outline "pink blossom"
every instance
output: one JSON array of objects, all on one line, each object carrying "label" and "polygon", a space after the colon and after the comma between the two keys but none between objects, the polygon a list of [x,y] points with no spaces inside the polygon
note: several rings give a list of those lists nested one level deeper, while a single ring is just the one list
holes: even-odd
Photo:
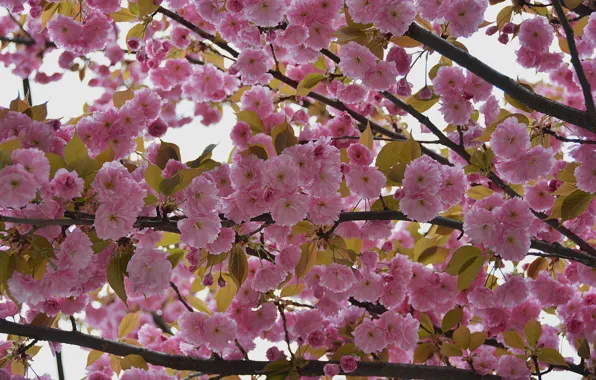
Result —
[{"label": "pink blossom", "polygon": [[37,182],[33,176],[25,170],[23,166],[19,164],[10,165],[0,169],[0,193],[3,195],[0,198],[0,207],[10,207],[19,208],[24,206],[35,198],[36,192],[36,184]]},{"label": "pink blossom", "polygon": [[273,92],[266,87],[258,86],[253,86],[251,89],[243,93],[241,98],[242,108],[245,110],[256,112],[261,118],[265,118],[272,114],[274,110],[273,105]]},{"label": "pink blossom", "polygon": [[218,190],[214,182],[209,179],[206,176],[202,175],[194,178],[189,186],[184,191],[186,201],[183,206],[183,209],[187,216],[192,216],[204,214],[216,211],[219,205]]},{"label": "pink blossom", "polygon": [[522,276],[512,276],[507,279],[505,283],[496,289],[494,294],[496,302],[499,305],[507,308],[512,307],[523,302],[528,297],[529,293],[526,283]]},{"label": "pink blossom", "polygon": [[365,353],[371,353],[381,351],[386,345],[385,338],[382,330],[372,321],[365,321],[356,327],[353,333],[354,338],[354,342],[358,348],[362,350]]},{"label": "pink blossom", "polygon": [[279,255],[277,255],[275,261],[278,267],[287,272],[293,272],[301,257],[301,251],[300,247],[294,246],[290,246],[285,248],[280,251]]},{"label": "pink blossom", "polygon": [[446,98],[442,101],[440,110],[443,115],[446,122],[456,125],[461,125],[466,124],[469,120],[472,110],[472,104],[468,101],[463,98]]},{"label": "pink blossom", "polygon": [[283,14],[286,8],[285,2],[281,0],[245,0],[243,10],[244,14],[248,20],[262,27],[272,27],[277,25],[282,19]]},{"label": "pink blossom", "polygon": [[357,143],[358,144],[352,144],[348,147],[347,152],[350,159],[351,164],[361,166],[367,167],[372,163],[373,159],[373,154],[369,148],[361,144]]},{"label": "pink blossom", "polygon": [[392,46],[387,55],[386,60],[395,63],[398,74],[402,76],[406,75],[410,70],[411,60],[411,56],[407,53],[405,49],[399,46]]},{"label": "pink blossom", "polygon": [[38,186],[48,181],[49,180],[50,166],[48,160],[42,151],[37,149],[17,149],[12,152],[12,159],[14,164],[19,164],[29,173],[33,176]]},{"label": "pink blossom", "polygon": [[443,16],[445,21],[449,23],[449,28],[453,36],[458,37],[468,37],[477,31],[479,26],[484,20],[484,14],[488,6],[488,2],[481,0],[457,0],[449,2],[449,5],[441,9],[445,11]]},{"label": "pink blossom", "polygon": [[433,219],[443,207],[440,200],[434,195],[417,193],[411,196],[407,196],[400,200],[400,207],[403,213],[411,219],[420,222],[427,222]]},{"label": "pink blossom", "polygon": [[395,36],[400,36],[406,33],[410,24],[415,20],[416,12],[413,1],[405,0],[390,0],[385,2],[379,9],[376,20],[376,24],[380,31],[384,33],[391,33]]},{"label": "pink blossom", "polygon": [[343,371],[343,372],[348,373],[354,372],[357,368],[357,362],[355,357],[346,355],[341,357],[340,361],[340,365]]},{"label": "pink blossom", "polygon": [[309,344],[315,348],[318,348],[323,346],[325,341],[325,335],[323,331],[319,330],[314,330],[309,333],[308,336],[307,340]]},{"label": "pink blossom", "polygon": [[463,94],[463,90],[465,85],[466,79],[461,68],[450,66],[443,66],[438,69],[436,77],[433,80],[434,92],[438,95],[451,98],[459,96]]},{"label": "pink blossom", "polygon": [[459,204],[467,189],[467,181],[464,173],[462,170],[455,167],[444,167],[442,170],[442,184],[439,192],[439,196],[442,202],[447,206],[452,206],[454,205]]},{"label": "pink blossom", "polygon": [[346,0],[346,5],[348,6],[349,12],[352,17],[356,22],[365,24],[375,21],[379,8],[380,2],[373,1],[359,0]]},{"label": "pink blossom", "polygon": [[222,228],[219,232],[217,239],[213,242],[206,245],[205,248],[210,254],[215,255],[230,251],[234,242],[235,237],[235,233],[232,229],[228,228]]},{"label": "pink blossom", "polygon": [[374,274],[370,274],[358,281],[352,286],[351,291],[355,299],[361,301],[376,302],[383,293],[383,282],[381,276]]},{"label": "pink blossom", "polygon": [[339,365],[335,364],[325,364],[324,368],[324,372],[325,376],[332,377],[338,375],[340,371],[340,369]]},{"label": "pink blossom", "polygon": [[555,197],[551,195],[549,190],[548,181],[542,179],[533,186],[526,186],[525,191],[524,197],[532,208],[538,211],[546,211],[552,207],[555,201]]},{"label": "pink blossom", "polygon": [[518,35],[521,45],[537,53],[547,51],[553,39],[553,28],[544,17],[534,17],[523,21],[520,27]]},{"label": "pink blossom", "polygon": [[350,286],[354,283],[355,279],[352,269],[344,265],[335,263],[332,263],[326,266],[325,271],[321,279],[320,285],[334,292],[343,292],[350,288]]},{"label": "pink blossom", "polygon": [[287,274],[284,270],[280,270],[280,268],[274,265],[264,265],[256,271],[251,285],[254,290],[264,293],[277,288],[282,281],[286,278]]},{"label": "pink blossom", "polygon": [[341,196],[335,195],[325,198],[316,198],[311,201],[311,205],[308,213],[308,217],[313,223],[323,225],[330,225],[337,221],[343,208]]},{"label": "pink blossom", "polygon": [[[349,42],[343,46],[339,53],[340,59],[340,68],[345,75],[354,79],[364,79],[368,72],[375,68],[376,58],[367,48],[355,42]],[[382,78],[384,73],[382,70],[381,72]],[[384,65],[380,68],[383,69]],[[392,68],[396,71],[395,67]]]},{"label": "pink blossom", "polygon": [[262,82],[266,76],[268,70],[274,63],[273,59],[269,54],[269,53],[262,49],[244,49],[240,54],[236,62],[233,67],[239,73],[242,78],[243,83],[248,84],[257,84]]},{"label": "pink blossom", "polygon": [[496,240],[495,245],[494,243],[495,253],[504,259],[514,261],[521,261],[527,254],[530,247],[530,237],[528,232],[518,227],[510,227],[502,230]]},{"label": "pink blossom", "polygon": [[183,242],[194,248],[202,248],[216,240],[221,229],[221,222],[217,214],[204,214],[182,219],[176,223],[180,231],[181,235],[180,237]]},{"label": "pink blossom", "polygon": [[346,184],[353,194],[357,195],[363,198],[374,198],[378,197],[382,188],[386,182],[385,176],[375,167],[371,167],[351,166],[350,172],[346,174]]},{"label": "pink blossom", "polygon": [[221,313],[215,313],[207,319],[203,324],[203,337],[208,348],[214,351],[221,352],[227,346],[229,342],[234,340],[236,337],[237,326],[235,321],[229,317]]},{"label": "pink blossom", "polygon": [[530,148],[530,141],[526,125],[519,123],[515,117],[509,117],[500,124],[497,127],[491,136],[490,142],[493,152],[498,156],[508,159],[514,159],[519,157]]},{"label": "pink blossom", "polygon": [[19,313],[19,309],[16,304],[12,301],[9,300],[4,302],[0,302],[0,317],[2,320],[15,315]]},{"label": "pink blossom", "polygon": [[474,207],[465,215],[464,222],[464,230],[467,236],[469,236],[475,243],[483,243],[490,246],[495,244],[500,235],[500,226],[494,214],[484,208]]},{"label": "pink blossom", "polygon": [[64,168],[59,168],[56,172],[51,182],[51,185],[57,196],[65,200],[69,200],[76,197],[80,197],[84,188],[84,180],[79,177],[76,172],[70,172]]},{"label": "pink blossom", "polygon": [[308,201],[305,195],[297,193],[285,195],[274,201],[271,207],[271,214],[274,221],[281,226],[292,226],[305,218],[308,211]]},{"label": "pink blossom", "polygon": [[438,192],[443,181],[442,178],[441,167],[438,162],[427,156],[421,156],[408,164],[404,173],[403,186],[406,195],[411,196],[415,194],[435,194]]},{"label": "pink blossom", "polygon": [[166,255],[162,252],[157,250],[143,247],[144,248],[138,248],[128,263],[127,267],[127,271],[133,287],[133,292],[148,295],[159,294],[168,288],[170,279],[172,272],[172,266]]},{"label": "pink blossom", "polygon": [[504,355],[500,357],[497,369],[496,370],[497,374],[509,380],[519,380],[526,379],[530,378],[531,374],[530,370],[527,366],[525,361],[515,356],[511,355]]},{"label": "pink blossom", "polygon": [[286,191],[289,189],[294,189],[298,187],[299,179],[299,171],[298,167],[290,156],[282,155],[281,156],[275,157],[265,162],[264,176],[265,184],[276,190],[282,191]]},{"label": "pink blossom", "polygon": [[580,190],[591,193],[596,192],[596,159],[592,158],[583,162],[580,166],[576,167],[574,173],[577,181],[577,185]]},{"label": "pink blossom", "polygon": [[517,227],[523,229],[528,227],[534,219],[534,217],[529,208],[528,202],[519,198],[513,198],[506,201],[501,207],[498,213],[499,218],[505,227]]},{"label": "pink blossom", "polygon": [[204,329],[204,325],[207,318],[204,313],[192,312],[186,312],[179,317],[178,322],[184,339],[188,342],[195,345],[200,345],[205,343],[203,335]]},{"label": "pink blossom", "polygon": [[540,145],[538,145],[533,148],[516,159],[499,162],[496,166],[498,172],[502,178],[513,183],[522,183],[538,179],[543,176],[548,174],[555,162],[552,149],[547,149]]},{"label": "pink blossom", "polygon": [[363,84],[371,88],[372,89],[382,91],[387,90],[390,86],[394,84],[397,74],[397,70],[394,64],[384,61],[379,61],[376,65],[368,70],[363,79],[362,77]]}]

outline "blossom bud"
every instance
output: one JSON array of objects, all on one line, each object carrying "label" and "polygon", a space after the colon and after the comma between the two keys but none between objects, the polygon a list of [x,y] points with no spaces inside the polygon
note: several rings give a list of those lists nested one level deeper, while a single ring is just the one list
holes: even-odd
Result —
[{"label": "blossom bud", "polygon": [[326,338],[324,332],[320,330],[313,330],[315,331],[311,331],[308,335],[308,344],[315,348],[318,348],[323,346]]},{"label": "blossom bud", "polygon": [[357,367],[357,362],[355,357],[354,356],[344,355],[346,356],[342,356],[340,360],[340,364],[342,369],[345,373],[350,373],[355,371]]},{"label": "blossom bud", "polygon": [[268,348],[266,352],[266,356],[269,361],[275,361],[281,358],[283,353],[276,347],[274,346],[269,348]]},{"label": "blossom bud", "polygon": [[509,36],[506,34],[503,33],[499,35],[498,40],[499,42],[503,44],[507,44],[509,41]]},{"label": "blossom bud", "polygon": [[[211,273],[208,273],[203,277],[202,284],[207,287],[213,285],[214,281],[213,276]],[[219,284],[219,281],[218,282]]]},{"label": "blossom bud", "polygon": [[397,94],[404,97],[410,96],[412,92],[412,84],[408,82],[406,78],[403,78],[398,81],[397,86]]},{"label": "blossom bud", "polygon": [[405,194],[404,190],[403,189],[399,189],[394,193],[394,197],[396,200],[400,200],[404,198]]},{"label": "blossom bud", "polygon": [[502,31],[502,33],[508,34],[512,34],[515,32],[516,26],[516,25],[510,22],[508,22],[503,26]]},{"label": "blossom bud", "polygon": [[487,34],[485,35],[491,36],[498,32],[498,26],[494,25],[487,28],[485,33]]},{"label": "blossom bud", "polygon": [[137,50],[140,46],[140,40],[136,37],[131,37],[127,42],[127,46],[132,50]]},{"label": "blossom bud", "polygon": [[218,279],[218,286],[220,287],[224,287],[226,286],[226,282],[224,278],[221,275]]},{"label": "blossom bud", "polygon": [[426,86],[420,91],[419,96],[419,98],[422,100],[430,100],[432,97],[432,90],[427,86]]},{"label": "blossom bud", "polygon": [[154,137],[158,138],[163,136],[166,132],[168,128],[167,124],[160,118],[158,118],[149,126],[148,131],[151,136]]},{"label": "blossom bud", "polygon": [[324,372],[325,376],[330,377],[332,377],[338,375],[340,370],[338,365],[336,364],[325,364],[324,368]]}]

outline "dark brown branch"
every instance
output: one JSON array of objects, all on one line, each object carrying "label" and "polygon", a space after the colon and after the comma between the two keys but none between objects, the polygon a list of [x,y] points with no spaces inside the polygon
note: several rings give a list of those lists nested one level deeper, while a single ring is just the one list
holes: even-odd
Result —
[{"label": "dark brown branch", "polygon": [[179,300],[185,307],[189,312],[194,312],[194,309],[189,305],[180,292],[178,288],[174,282],[172,281],[170,281],[170,285],[171,287],[175,292]]},{"label": "dark brown branch", "polygon": [[25,78],[22,80],[23,86],[24,96],[27,100],[28,103],[31,107],[33,104],[32,95],[29,78]]},{"label": "dark brown branch", "polygon": [[560,0],[553,0],[552,3],[555,10],[558,16],[566,36],[567,43],[569,48],[569,52],[571,57],[571,62],[576,72],[584,97],[587,111],[592,115],[596,114],[596,110],[592,94],[591,86],[585,74],[583,67],[579,58],[579,54],[575,43],[574,32],[568,20],[561,4]]},{"label": "dark brown branch", "polygon": [[[596,268],[596,257],[589,255],[588,253],[567,248],[557,243],[552,244],[540,240],[532,239],[531,248],[547,253],[551,256],[579,262],[585,265]],[[0,215],[0,222],[33,225],[40,227],[55,225],[67,226],[76,225],[94,225],[94,215],[88,214],[75,214],[67,211],[66,216],[71,219],[54,219],[56,220],[20,218]],[[350,221],[399,220],[404,221],[412,221],[401,212],[390,210],[382,211],[367,211],[345,212],[340,213],[338,223]],[[158,231],[179,232],[176,222],[183,217],[179,216],[166,219],[155,217],[139,217],[134,224],[135,228],[150,228]],[[427,223],[457,230],[463,231],[463,223],[457,220],[443,217],[436,217]],[[270,214],[263,214],[250,220],[257,222],[275,223]],[[221,215],[223,226],[231,227],[236,224]],[[535,255],[531,251],[529,255]]]},{"label": "dark brown branch", "polygon": [[31,39],[19,37],[12,38],[4,36],[0,36],[0,42],[3,42],[12,43],[30,46],[35,44],[35,41]]},{"label": "dark brown branch", "polygon": [[596,145],[596,141],[592,140],[587,140],[576,138],[570,138],[564,137],[549,129],[542,129],[541,132],[552,136],[558,140],[564,142],[582,144],[592,145]]},{"label": "dark brown branch", "polygon": [[531,91],[516,82],[512,79],[492,68],[468,53],[416,24],[412,22],[406,35],[410,37],[445,56],[503,91],[513,98],[519,101],[532,109],[578,126],[596,134],[596,129],[594,120],[588,113],[562,104],[542,96]]},{"label": "dark brown branch", "polygon": [[164,332],[168,334],[172,335],[173,333],[170,327],[165,321],[161,315],[154,311],[151,311],[151,315],[154,323],[158,327]]},{"label": "dark brown branch", "polygon": [[[78,332],[73,332],[38,326],[26,325],[15,323],[5,320],[0,320],[0,333],[9,334],[84,347],[119,356],[134,354],[143,357],[147,363],[168,368],[200,372],[206,374],[231,375],[263,375],[265,366],[271,362],[264,361],[230,360],[205,360],[184,356],[167,354],[123,343],[112,341]],[[497,380],[501,377],[491,375],[483,376],[464,370],[451,367],[444,367],[378,362],[359,362],[356,370],[349,375],[354,376],[390,377],[395,378],[416,379],[457,380]],[[338,362],[318,361],[306,361],[306,365],[298,371],[303,376],[323,376],[323,367],[329,363],[339,364]]]}]

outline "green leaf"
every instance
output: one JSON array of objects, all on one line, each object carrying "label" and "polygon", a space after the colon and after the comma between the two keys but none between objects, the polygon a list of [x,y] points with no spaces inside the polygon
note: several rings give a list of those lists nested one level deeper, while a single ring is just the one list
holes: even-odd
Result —
[{"label": "green leaf", "polygon": [[198,298],[191,295],[187,296],[186,297],[186,298],[189,304],[194,308],[208,315],[209,315],[213,314],[207,305],[204,301]]},{"label": "green leaf", "polygon": [[273,128],[271,135],[274,145],[276,151],[279,156],[285,148],[298,144],[298,140],[295,135],[292,127],[286,122],[285,122]]},{"label": "green leaf", "polygon": [[125,101],[132,100],[134,97],[134,93],[131,89],[127,89],[122,91],[118,91],[113,94],[113,103],[115,107],[120,108],[127,102]]},{"label": "green leaf", "polygon": [[577,190],[572,193],[564,198],[561,207],[561,219],[564,221],[573,219],[577,217],[587,210],[590,205],[596,194],[591,193],[587,193],[581,190]]},{"label": "green leaf", "polygon": [[465,326],[460,326],[454,331],[453,336],[452,338],[457,345],[463,349],[467,349],[470,347],[471,341],[471,337],[470,330]]},{"label": "green leaf", "polygon": [[432,91],[432,95],[430,99],[421,99],[420,96],[421,88],[416,94],[412,95],[406,99],[406,103],[411,106],[417,111],[421,113],[425,112],[434,106],[439,100],[439,96],[434,93],[433,86],[427,86]]},{"label": "green leaf", "polygon": [[136,20],[137,16],[130,11],[130,10],[126,8],[122,8],[118,11],[110,14],[110,17],[116,22],[130,22]]},{"label": "green leaf", "polygon": [[479,186],[474,186],[467,190],[466,193],[469,197],[476,200],[480,200],[485,198],[493,194],[493,191],[487,187],[486,186],[478,185]]},{"label": "green leaf", "polygon": [[33,120],[39,121],[41,122],[45,121],[45,120],[47,116],[47,102],[42,104],[34,106],[33,106],[26,110],[25,113],[26,114]]},{"label": "green leaf", "polygon": [[159,186],[159,192],[167,196],[174,194],[176,192],[176,188],[180,185],[182,181],[182,177],[180,173],[179,172],[177,173],[171,177],[162,179]]},{"label": "green leaf", "polygon": [[209,144],[203,151],[200,156],[196,159],[192,161],[187,162],[186,165],[190,168],[198,168],[202,163],[211,158],[212,153],[213,151],[217,146],[217,144]]},{"label": "green leaf", "polygon": [[248,274],[248,265],[247,256],[243,249],[236,245],[235,244],[230,253],[228,263],[228,271],[230,276],[237,286],[239,289],[247,278]]},{"label": "green leaf", "polygon": [[186,253],[187,252],[182,249],[177,248],[169,255],[168,256],[168,261],[170,261],[172,268],[175,268],[184,258]]},{"label": "green leaf", "polygon": [[317,259],[317,242],[307,243],[301,245],[301,256],[300,260],[297,265],[295,273],[297,278],[301,278],[305,276],[315,264]]},{"label": "green leaf", "polygon": [[320,83],[322,81],[326,78],[325,75],[318,73],[310,73],[305,78],[300,81],[297,87],[296,93],[300,96],[306,96],[317,87]]},{"label": "green leaf", "polygon": [[505,343],[510,347],[520,349],[525,349],[526,345],[522,337],[518,332],[514,330],[511,330],[502,334],[505,340]]},{"label": "green leaf", "polygon": [[418,346],[414,352],[413,363],[424,363],[430,359],[434,354],[434,345],[428,342],[426,342],[419,345]]},{"label": "green leaf", "polygon": [[563,366],[568,367],[569,365],[565,360],[563,356],[557,350],[553,348],[542,348],[538,354],[538,360],[547,364]]},{"label": "green leaf", "polygon": [[63,158],[58,155],[54,153],[45,153],[46,157],[48,160],[50,164],[50,178],[53,178],[57,170],[61,168],[66,168],[66,164]]},{"label": "green leaf", "polygon": [[161,184],[161,169],[157,166],[150,163],[148,163],[148,166],[145,172],[145,179],[147,183],[154,191],[159,192],[160,182]]},{"label": "green leaf", "polygon": [[139,18],[141,18],[154,12],[159,8],[159,3],[156,4],[153,0],[138,0],[139,10]]},{"label": "green leaf", "polygon": [[463,271],[463,267],[469,260],[478,256],[482,253],[479,248],[472,246],[464,246],[457,249],[453,254],[451,259],[447,265],[445,271],[447,273],[454,276],[459,275]]},{"label": "green leaf", "polygon": [[85,179],[87,184],[89,184],[87,178],[89,176],[100,169],[99,163],[94,159],[87,156],[77,158],[77,159],[67,164],[67,169],[70,171],[76,171],[81,178]]},{"label": "green leaf", "polygon": [[161,142],[157,152],[156,158],[156,162],[157,166],[163,170],[170,159],[175,159],[173,160],[181,161],[181,157],[179,147],[175,144],[165,142]]},{"label": "green leaf", "polygon": [[443,318],[441,326],[443,333],[444,333],[450,330],[462,321],[463,315],[463,309],[460,307],[456,307],[445,314],[444,318]]},{"label": "green leaf", "polygon": [[78,133],[75,132],[73,138],[65,145],[64,150],[64,157],[67,164],[69,164],[74,161],[81,158],[88,157],[88,152],[87,148],[80,138],[79,139]]},{"label": "green leaf", "polygon": [[488,336],[487,332],[481,331],[483,332],[475,332],[471,334],[470,338],[469,351],[473,351],[480,347],[486,340]]},{"label": "green leaf", "polygon": [[141,369],[148,370],[149,369],[147,364],[144,358],[138,355],[132,354],[130,354],[120,359],[120,365],[122,370],[126,370],[131,368],[133,367]]},{"label": "green leaf", "polygon": [[404,141],[393,141],[383,146],[377,157],[375,164],[380,171],[387,175],[392,168],[398,163],[408,164],[415,159],[421,156],[421,149],[419,144],[413,139],[409,139]]},{"label": "green leaf", "polygon": [[540,322],[533,320],[529,320],[526,324],[524,328],[524,332],[525,334],[526,340],[530,347],[536,348],[538,341],[542,334],[542,328]]},{"label": "green leaf", "polygon": [[132,313],[127,313],[123,318],[120,323],[118,330],[118,337],[123,338],[134,331],[137,327],[139,323],[140,315],[140,309],[136,312]]},{"label": "green leaf", "polygon": [[498,27],[498,30],[501,31],[503,27],[506,23],[510,21],[513,13],[513,7],[511,6],[507,6],[502,8],[500,12],[498,14],[496,19],[496,23]]},{"label": "green leaf", "polygon": [[295,296],[301,293],[304,289],[304,284],[291,284],[286,286],[281,290],[280,297],[290,297]]},{"label": "green leaf", "polygon": [[122,260],[117,256],[112,258],[108,267],[107,276],[108,283],[121,300],[127,305],[127,297],[124,282],[124,278],[125,268],[126,267],[122,268]]},{"label": "green leaf", "polygon": [[263,123],[257,113],[252,111],[244,110],[236,113],[237,120],[238,122],[242,121],[247,123],[250,127],[253,134],[256,134],[264,132],[264,127]]},{"label": "green leaf", "polygon": [[462,266],[463,270],[458,276],[457,283],[457,290],[460,291],[468,288],[476,278],[480,272],[482,268],[485,261],[485,256],[480,255],[471,259]]},{"label": "green leaf", "polygon": [[443,356],[449,357],[458,356],[462,356],[462,350],[458,345],[446,342],[441,345],[441,347],[440,351]]}]

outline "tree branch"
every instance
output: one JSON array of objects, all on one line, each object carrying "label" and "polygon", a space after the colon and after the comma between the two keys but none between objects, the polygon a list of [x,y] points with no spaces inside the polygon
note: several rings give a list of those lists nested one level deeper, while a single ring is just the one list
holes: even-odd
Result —
[{"label": "tree branch", "polygon": [[589,114],[585,112],[562,104],[535,93],[522,86],[507,76],[497,71],[463,50],[450,43],[438,36],[412,22],[406,35],[415,40],[438,52],[442,55],[448,58],[502,90],[510,96],[531,108],[544,114],[549,115],[578,126],[596,134],[596,129],[593,117]]},{"label": "tree branch", "polygon": [[[65,214],[68,219],[48,219],[20,218],[0,215],[0,222],[31,225],[42,227],[57,225],[63,226],[80,225],[93,225],[95,215],[66,212]],[[579,262],[585,265],[596,268],[596,256],[592,256],[585,252],[564,247],[557,243],[552,244],[541,240],[531,239],[531,248],[547,253],[551,256]],[[341,212],[337,223],[351,221],[363,221],[386,220],[413,221],[400,212],[391,210],[367,211]],[[157,217],[139,217],[134,225],[135,229],[150,228],[157,231],[164,231],[176,233],[181,233],[175,223],[184,216],[178,216],[165,219]],[[436,217],[427,223],[457,230],[463,231],[463,223],[457,220],[443,217]],[[250,220],[254,222],[262,222],[273,224],[274,222],[270,214],[263,214]],[[237,224],[220,215],[223,226],[230,227]],[[535,255],[531,251],[529,255]]]},{"label": "tree branch", "polygon": [[[123,343],[112,341],[78,332],[63,331],[58,329],[14,323],[6,320],[0,320],[0,333],[9,334],[56,342],[84,347],[119,356],[134,354],[143,357],[147,363],[159,366],[181,370],[197,371],[206,374],[231,375],[262,375],[266,365],[270,363],[266,361],[236,360],[203,360],[197,358],[163,353]],[[444,367],[378,362],[358,362],[358,368],[349,376],[362,376],[385,377],[412,379],[459,380],[497,380],[502,378],[492,375],[482,376],[472,372],[452,367]],[[303,376],[322,376],[324,364],[339,362],[317,361],[305,361],[306,365],[298,371]]]},{"label": "tree branch", "polygon": [[596,109],[595,107],[590,84],[585,74],[583,67],[579,58],[579,54],[575,43],[574,32],[567,18],[560,1],[558,0],[553,0],[552,3],[566,35],[566,38],[571,58],[571,62],[575,70],[583,92],[586,108],[589,113],[593,115],[596,114]]}]

